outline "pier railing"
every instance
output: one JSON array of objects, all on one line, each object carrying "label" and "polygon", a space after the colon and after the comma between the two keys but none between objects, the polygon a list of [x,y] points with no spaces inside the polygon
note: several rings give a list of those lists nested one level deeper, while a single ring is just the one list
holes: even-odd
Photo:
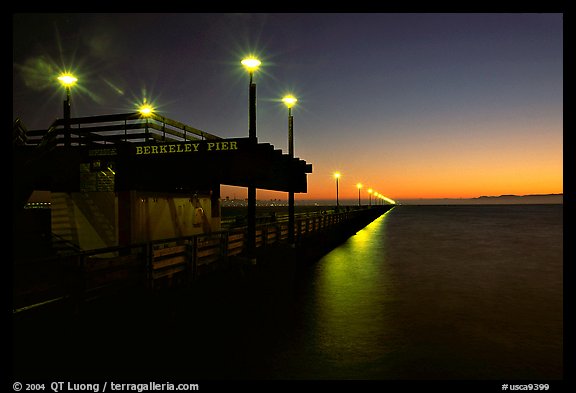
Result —
[{"label": "pier railing", "polygon": [[[187,284],[204,274],[227,264],[241,262],[247,243],[247,227],[237,227],[229,230],[177,238],[150,241],[145,243],[84,251],[50,258],[14,262],[14,290],[13,311],[18,312],[55,302],[66,300],[79,304],[92,299],[126,290],[147,289]],[[300,216],[295,219],[294,228],[296,243],[300,243],[311,236],[331,230],[337,230],[341,226],[362,221],[364,225],[393,207],[389,205],[331,213]],[[288,242],[288,222],[280,220],[256,226],[256,247],[260,248]]]}]

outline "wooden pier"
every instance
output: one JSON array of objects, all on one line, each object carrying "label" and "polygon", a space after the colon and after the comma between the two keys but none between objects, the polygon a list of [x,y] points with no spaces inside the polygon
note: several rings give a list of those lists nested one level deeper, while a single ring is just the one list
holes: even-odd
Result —
[{"label": "wooden pier", "polygon": [[[247,246],[247,227],[240,227],[222,231],[177,238],[150,241],[143,243],[77,252],[70,252],[48,258],[14,261],[13,313],[18,313],[55,303],[68,305],[76,309],[81,308],[83,304],[92,300],[124,293],[147,292],[161,289],[192,285],[203,277],[229,268],[250,269],[251,259],[245,257]],[[296,241],[295,264],[319,257],[395,206],[384,205],[353,209],[337,212],[312,214],[296,218],[294,231]],[[288,247],[288,221],[277,221],[256,226],[256,249],[270,254]]]}]

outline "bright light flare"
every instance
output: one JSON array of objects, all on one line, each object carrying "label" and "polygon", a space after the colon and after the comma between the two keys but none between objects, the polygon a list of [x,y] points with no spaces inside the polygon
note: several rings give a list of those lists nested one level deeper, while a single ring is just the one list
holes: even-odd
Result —
[{"label": "bright light flare", "polygon": [[360,183],[357,183],[356,186],[359,190],[360,189],[364,186]]},{"label": "bright light flare", "polygon": [[61,83],[63,85],[66,87],[70,87],[75,84],[78,80],[78,79],[71,74],[67,73],[66,73],[59,75],[58,79]]},{"label": "bright light flare", "polygon": [[261,61],[253,57],[249,57],[242,60],[241,63],[249,72],[252,72],[258,69],[258,68],[261,64]]},{"label": "bright light flare", "polygon": [[144,117],[148,117],[152,115],[152,114],[156,112],[156,108],[154,104],[155,103],[150,101],[146,98],[142,98],[144,99],[139,100],[134,103],[136,110]]},{"label": "bright light flare", "polygon": [[139,106],[138,111],[144,116],[151,116],[154,111],[154,109],[151,105],[147,104],[142,104],[144,105]]},{"label": "bright light flare", "polygon": [[334,178],[339,179],[341,176],[342,175],[338,172],[335,172],[334,174]]},{"label": "bright light flare", "polygon": [[284,97],[283,96],[282,100],[287,107],[290,108],[291,108],[296,104],[297,100],[293,95],[288,95]]}]

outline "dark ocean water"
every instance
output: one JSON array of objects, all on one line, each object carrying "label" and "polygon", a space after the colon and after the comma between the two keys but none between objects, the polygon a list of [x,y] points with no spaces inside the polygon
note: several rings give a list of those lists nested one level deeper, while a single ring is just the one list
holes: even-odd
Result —
[{"label": "dark ocean water", "polygon": [[555,380],[563,377],[563,205],[465,205],[425,206],[401,205],[383,215],[316,262],[265,280],[267,285],[252,285],[251,280],[230,281],[180,296],[110,313],[109,308],[65,323],[49,316],[47,324],[20,322],[15,331],[15,374],[41,377],[74,375],[80,378],[182,378],[189,381],[226,378],[324,380]]},{"label": "dark ocean water", "polygon": [[289,363],[278,368],[279,375],[310,378],[393,379],[560,379],[563,371],[563,205],[493,205],[489,206],[399,206],[378,219],[320,260],[311,270],[301,291],[300,328],[293,341],[280,356]]}]

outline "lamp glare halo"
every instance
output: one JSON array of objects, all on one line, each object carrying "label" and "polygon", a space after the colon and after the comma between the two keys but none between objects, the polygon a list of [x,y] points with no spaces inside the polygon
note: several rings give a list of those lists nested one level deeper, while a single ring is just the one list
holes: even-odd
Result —
[{"label": "lamp glare halo", "polygon": [[290,95],[283,97],[282,100],[288,108],[291,108],[296,104],[297,100],[294,96]]},{"label": "lamp glare halo", "polygon": [[78,79],[72,75],[70,74],[63,74],[59,76],[58,79],[64,86],[71,86],[75,83],[76,83]]},{"label": "lamp glare halo", "polygon": [[143,116],[149,116],[153,113],[154,109],[150,105],[146,104],[142,105],[141,105],[138,110]]},{"label": "lamp glare halo", "polygon": [[253,71],[257,69],[261,64],[261,61],[255,58],[246,58],[241,61],[241,64],[245,66],[248,70],[249,71]]}]

